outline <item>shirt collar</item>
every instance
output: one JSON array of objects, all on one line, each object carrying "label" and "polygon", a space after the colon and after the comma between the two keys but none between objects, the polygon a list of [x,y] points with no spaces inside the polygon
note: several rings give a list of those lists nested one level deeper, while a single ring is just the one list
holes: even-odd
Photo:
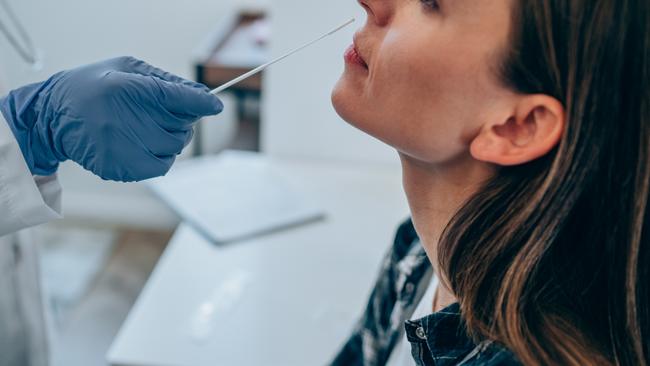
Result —
[{"label": "shirt collar", "polygon": [[[426,343],[434,359],[452,356],[459,356],[468,353],[476,346],[472,340],[468,337],[465,325],[461,317],[459,304],[455,303],[447,307],[440,311],[414,321],[407,321],[406,328],[408,337],[410,341],[418,341],[422,343]],[[418,336],[417,328],[421,327],[420,335],[424,334],[424,339]]]}]

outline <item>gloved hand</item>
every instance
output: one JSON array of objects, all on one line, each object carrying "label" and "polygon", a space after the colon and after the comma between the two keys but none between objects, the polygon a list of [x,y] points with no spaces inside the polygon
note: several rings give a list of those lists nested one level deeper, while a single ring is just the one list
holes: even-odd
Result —
[{"label": "gloved hand", "polygon": [[105,180],[126,181],[137,181],[166,174],[175,158],[190,141],[193,134],[193,125],[202,116],[218,114],[224,109],[221,101],[210,93],[205,86],[186,80],[156,68],[142,61],[129,57],[121,57],[58,73],[44,82],[29,85],[13,91],[0,101],[0,109],[15,135],[32,174],[39,175],[49,175],[55,172],[60,162],[71,159]]}]

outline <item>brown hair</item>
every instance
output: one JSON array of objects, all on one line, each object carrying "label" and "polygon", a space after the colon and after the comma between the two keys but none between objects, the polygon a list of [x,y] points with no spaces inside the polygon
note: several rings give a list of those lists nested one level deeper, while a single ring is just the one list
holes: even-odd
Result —
[{"label": "brown hair", "polygon": [[504,168],[462,207],[447,227],[441,241],[439,261],[445,279],[458,298],[470,334],[477,339],[493,339],[511,349],[524,364],[535,365],[647,365],[650,358],[650,216],[648,201],[650,186],[650,0],[516,0],[511,44],[501,71],[502,79],[517,92],[549,94],[563,103],[567,116],[566,130],[558,147],[542,158],[524,165]]}]

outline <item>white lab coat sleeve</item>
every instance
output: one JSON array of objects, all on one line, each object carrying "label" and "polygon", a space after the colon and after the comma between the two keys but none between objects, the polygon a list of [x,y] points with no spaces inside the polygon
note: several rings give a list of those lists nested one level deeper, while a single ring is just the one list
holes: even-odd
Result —
[{"label": "white lab coat sleeve", "polygon": [[20,230],[29,227],[41,224],[61,217],[61,187],[56,176],[42,177],[34,177],[29,170],[18,144],[7,122],[0,112],[0,237]]}]

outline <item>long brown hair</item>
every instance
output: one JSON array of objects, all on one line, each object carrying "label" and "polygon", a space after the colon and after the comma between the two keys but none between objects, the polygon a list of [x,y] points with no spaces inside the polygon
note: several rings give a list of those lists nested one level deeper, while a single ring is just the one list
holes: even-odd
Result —
[{"label": "long brown hair", "polygon": [[516,0],[511,43],[500,72],[505,83],[520,93],[543,93],[561,100],[566,110],[567,120],[565,132],[557,148],[542,158],[525,165],[505,167],[460,209],[447,227],[441,241],[439,262],[445,279],[458,298],[470,334],[477,339],[492,339],[508,347],[526,365],[648,365],[650,358],[650,213],[648,202],[650,184],[650,0]]}]

